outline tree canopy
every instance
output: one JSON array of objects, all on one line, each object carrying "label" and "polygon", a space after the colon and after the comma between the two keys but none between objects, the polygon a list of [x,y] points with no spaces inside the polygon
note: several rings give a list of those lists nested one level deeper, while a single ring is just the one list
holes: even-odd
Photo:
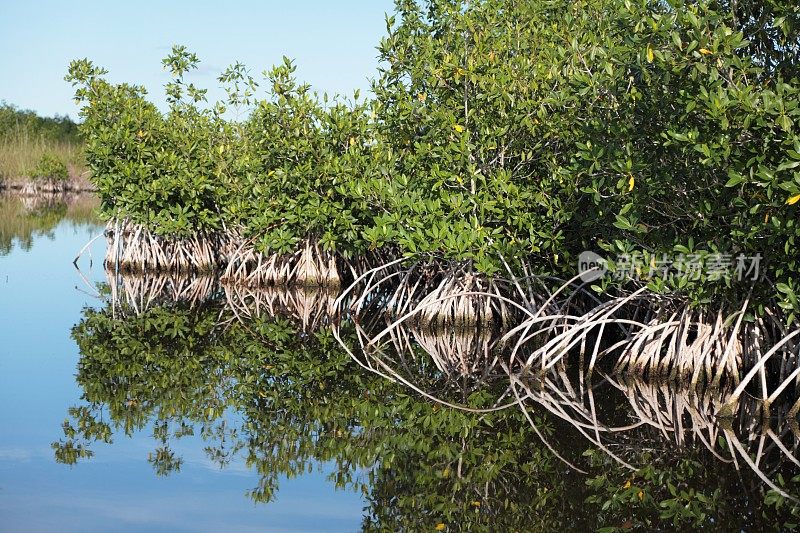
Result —
[{"label": "tree canopy", "polygon": [[[242,64],[235,64],[219,76],[229,99],[212,105],[205,101],[205,92],[183,79],[200,60],[183,47],[176,47],[164,63],[175,79],[167,85],[170,111],[162,115],[138,86],[107,83],[104,70],[83,59],[72,63],[69,76],[82,103],[88,159],[108,217],[128,218],[163,235],[184,236],[236,227],[257,240],[260,249],[281,254],[309,237],[347,257],[391,246],[408,255],[466,261],[488,275],[529,262],[542,274],[572,277],[581,251],[600,251],[616,269],[615,257],[640,254],[644,270],[654,271],[663,256],[690,255],[707,264],[717,258],[764,256],[761,279],[754,291],[760,303],[778,302],[792,321],[799,308],[800,266],[796,249],[800,203],[800,137],[798,133],[798,6],[790,1],[510,0],[399,0],[378,49],[381,62],[369,98],[323,98],[294,78],[294,64],[288,59],[256,80]],[[675,270],[645,279],[652,291],[680,294],[695,303],[743,300],[751,280],[715,279]],[[617,284],[608,277],[597,283],[596,291],[612,291]],[[242,120],[229,119],[233,108],[245,113]]]}]

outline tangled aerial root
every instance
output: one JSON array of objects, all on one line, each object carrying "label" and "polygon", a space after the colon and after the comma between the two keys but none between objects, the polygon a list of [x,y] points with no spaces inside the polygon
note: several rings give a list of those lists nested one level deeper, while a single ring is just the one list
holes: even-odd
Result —
[{"label": "tangled aerial root", "polygon": [[108,223],[105,234],[107,241],[105,268],[116,272],[164,275],[215,274],[223,281],[250,286],[289,285],[300,286],[337,287],[341,284],[337,255],[321,249],[317,243],[306,240],[292,254],[267,254],[256,250],[253,240],[242,237],[240,232],[232,230],[209,233],[199,233],[185,239],[160,236],[140,225],[123,220]]}]

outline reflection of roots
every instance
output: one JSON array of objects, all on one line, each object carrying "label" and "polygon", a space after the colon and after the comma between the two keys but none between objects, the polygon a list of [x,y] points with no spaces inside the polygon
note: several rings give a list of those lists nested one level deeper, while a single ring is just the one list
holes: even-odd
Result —
[{"label": "reflection of roots", "polygon": [[156,305],[167,303],[180,302],[195,306],[214,299],[218,294],[218,288],[215,278],[208,276],[156,276],[122,275],[116,277],[113,272],[106,271],[107,281],[111,291],[112,302],[117,306],[130,308],[137,315]]},{"label": "reflection of roots", "polygon": [[99,204],[99,200],[95,195],[72,192],[40,192],[33,195],[23,195],[18,192],[10,192],[0,189],[0,202],[9,202],[10,205],[4,206],[4,209],[9,209],[22,215],[39,215],[46,216],[52,214],[52,212],[63,213],[67,219],[77,222],[89,222],[94,223],[98,222],[93,213]]},{"label": "reflection of roots", "polygon": [[[386,325],[386,318],[378,315],[377,320],[368,320],[358,326],[357,332],[362,342],[362,351],[365,357],[379,359],[394,366],[398,359],[415,359],[417,352],[425,353],[425,364],[429,360],[433,362],[437,370],[446,376],[469,376],[479,379],[493,373],[497,361],[495,346],[499,340],[497,334],[487,328],[430,328],[413,321],[402,322],[392,328],[384,339],[379,340],[370,332],[380,327],[380,322]],[[412,377],[415,372],[411,370]]]},{"label": "reflection of roots", "polygon": [[298,322],[304,331],[314,331],[326,324],[330,323],[334,311],[333,303],[338,294],[322,288],[310,287],[287,288],[283,287],[267,287],[255,289],[234,285],[223,284],[227,306],[240,320],[264,316],[277,316],[288,317]]},{"label": "reflection of roots", "polygon": [[493,348],[499,339],[497,333],[502,324],[510,320],[509,308],[517,304],[501,295],[500,283],[475,273],[462,265],[441,274],[435,265],[420,263],[406,269],[400,268],[398,260],[365,272],[341,294],[336,304],[341,313],[347,310],[358,325],[357,332],[363,343],[361,350],[369,367],[370,359],[389,374],[395,374],[401,366],[413,375],[415,371],[408,365],[420,348],[426,355],[426,361],[432,361],[439,372],[447,376],[470,376],[477,377],[491,373],[497,361]]},{"label": "reflection of roots", "polygon": [[[651,383],[630,376],[612,384],[629,400],[632,415],[658,431],[663,438],[674,442],[678,445],[685,445],[688,438],[694,438],[713,449],[718,440],[719,426],[716,414],[726,398],[730,396],[730,388],[719,390],[705,389],[697,387],[680,388],[673,384]],[[749,413],[753,404],[749,404],[742,409]]]},{"label": "reflection of roots", "polygon": [[[453,382],[452,376],[469,377],[467,392],[497,383],[496,374],[486,370],[503,367],[509,380],[507,388],[495,400],[496,409],[518,404],[532,426],[549,447],[529,410],[546,411],[575,428],[581,435],[621,463],[634,469],[638,449],[670,443],[680,447],[700,444],[721,460],[750,468],[769,487],[788,497],[773,481],[776,468],[787,460],[800,467],[797,457],[800,368],[800,330],[787,331],[779,314],[772,311],[752,322],[743,321],[749,302],[734,310],[696,311],[680,301],[650,293],[643,287],[632,293],[600,302],[572,279],[553,290],[533,278],[479,285],[465,271],[452,278],[445,275],[433,283],[414,267],[405,271],[391,264],[364,273],[336,302],[341,313],[348,311],[357,323],[359,355],[344,347],[363,367],[408,386],[427,397],[453,407],[476,411],[445,396],[445,386]],[[617,420],[607,420],[595,403],[593,382],[608,369],[612,375],[603,379],[606,391],[616,391],[616,401],[630,406],[622,411],[612,408]],[[427,365],[414,356],[422,348],[443,378],[433,381]],[[499,303],[506,307],[498,324]],[[359,296],[348,296],[358,286]],[[742,396],[746,390],[758,397]]]},{"label": "reflection of roots", "polygon": [[[431,274],[430,264],[418,264],[403,270],[397,261],[366,271],[344,290],[336,304],[340,312],[349,312],[368,332],[366,351],[390,339],[399,347],[408,346],[400,330],[412,331],[418,343],[426,347],[441,371],[476,371],[480,366],[471,362],[480,360],[493,366],[500,357],[510,369],[535,369],[544,374],[559,365],[571,364],[589,375],[601,367],[614,369],[614,374],[635,376],[646,381],[672,383],[679,386],[710,387],[735,386],[730,401],[735,402],[746,388],[760,387],[766,409],[780,395],[800,384],[800,344],[796,337],[800,330],[788,331],[782,326],[783,317],[774,311],[753,322],[743,322],[749,302],[727,314],[722,308],[713,313],[694,310],[684,302],[648,292],[645,286],[632,293],[600,301],[573,278],[550,291],[544,278],[501,280],[484,278],[463,266],[450,268],[444,275]],[[459,338],[457,331],[502,331],[501,352],[476,354],[469,342]],[[800,399],[793,412],[800,411]]]},{"label": "reflection of roots", "polygon": [[[617,381],[607,376],[599,384],[572,383],[561,370],[555,369],[545,375],[526,377],[520,374],[510,374],[511,383],[523,411],[544,409],[572,426],[588,440],[625,466],[637,468],[629,462],[643,448],[663,448],[671,442],[680,448],[693,445],[701,445],[721,461],[734,464],[737,469],[746,464],[767,486],[792,499],[774,483],[774,475],[786,460],[800,467],[797,457],[800,435],[794,431],[796,420],[786,402],[768,417],[761,402],[753,398],[740,403],[733,419],[722,419],[717,416],[720,407],[729,403],[733,394],[733,385],[720,388],[690,386],[681,387],[673,383],[651,383],[632,375]],[[602,402],[614,404],[625,400],[629,407],[620,421],[618,407],[605,415],[618,420],[602,420],[597,405]],[[596,400],[594,390],[603,384],[610,385],[601,388],[601,396]]]},{"label": "reflection of roots", "polygon": [[264,316],[278,316],[295,321],[306,331],[318,329],[331,321],[336,293],[321,288],[309,287],[263,287],[257,288],[223,283],[212,276],[146,276],[127,274],[117,276],[112,272],[106,271],[114,309],[128,310],[138,315],[155,306],[181,303],[192,307],[209,304],[221,305],[221,315],[230,314],[233,319],[246,320]]},{"label": "reflection of roots", "polygon": [[65,195],[57,194],[39,194],[41,195],[29,196],[23,196],[19,199],[23,207],[24,212],[29,213],[34,213],[41,210],[58,208],[66,205],[67,201]]},{"label": "reflection of roots", "polygon": [[[363,331],[365,354],[384,352],[387,343],[400,353],[421,346],[442,374],[487,376],[501,360],[509,371],[545,374],[560,367],[572,367],[585,377],[602,370],[652,383],[668,383],[675,387],[730,390],[725,402],[717,407],[720,414],[729,415],[736,411],[736,404],[745,392],[758,396],[766,414],[777,400],[792,401],[791,414],[800,412],[800,329],[787,330],[781,315],[770,311],[754,321],[744,322],[747,304],[728,313],[695,310],[681,302],[650,293],[643,287],[630,294],[600,301],[572,279],[550,290],[544,280],[531,277],[526,281],[489,279],[464,266],[451,266],[444,274],[434,263],[420,263],[404,269],[402,258],[360,273],[351,271],[356,281],[341,292],[333,293],[340,280],[334,257],[307,241],[300,250],[285,257],[259,257],[244,246],[223,248],[232,259],[218,281],[211,275],[136,276],[128,269],[119,269],[119,283],[110,280],[113,296],[141,310],[162,298],[196,303],[224,296],[230,310],[239,318],[285,313],[299,321],[305,329],[326,325],[333,316],[352,317]],[[171,258],[154,253],[155,266],[174,266],[193,257],[195,267],[213,262],[213,247],[208,241],[157,242],[160,251],[175,245]],[[157,238],[136,226],[131,232],[118,231],[112,236],[140,243]],[[135,246],[114,246],[110,248],[123,251],[116,264],[136,264]],[[197,254],[185,248],[197,245]]]},{"label": "reflection of roots", "polygon": [[[492,348],[496,339],[490,332],[484,329],[447,329],[438,331],[427,328],[410,330],[407,335],[412,336],[414,340],[432,359],[440,371],[446,374],[458,373],[462,375],[479,375],[492,369],[494,365]],[[402,349],[400,344],[395,343],[395,349]]]}]

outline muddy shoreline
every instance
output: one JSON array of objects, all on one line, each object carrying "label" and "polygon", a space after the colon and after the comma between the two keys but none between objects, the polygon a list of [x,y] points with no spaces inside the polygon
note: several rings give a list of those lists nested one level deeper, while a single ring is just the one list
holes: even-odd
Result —
[{"label": "muddy shoreline", "polygon": [[41,194],[84,193],[94,193],[98,190],[86,177],[77,175],[71,175],[69,179],[65,181],[49,180],[36,180],[28,178],[9,178],[4,180],[0,180],[0,192],[5,192],[15,194],[21,196],[33,196]]},{"label": "muddy shoreline", "polygon": [[0,184],[0,192],[4,192],[22,196],[34,196],[43,194],[47,195],[72,193],[77,194],[92,194],[96,192],[95,188],[89,185],[76,184],[70,183],[38,183],[27,181],[29,182],[20,182],[4,183]]}]

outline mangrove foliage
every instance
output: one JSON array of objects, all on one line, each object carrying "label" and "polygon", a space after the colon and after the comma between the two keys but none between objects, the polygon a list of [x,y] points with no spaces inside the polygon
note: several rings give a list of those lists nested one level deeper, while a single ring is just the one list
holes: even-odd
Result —
[{"label": "mangrove foliage", "polygon": [[[799,12],[796,2],[660,1],[639,0],[535,1],[398,0],[378,50],[381,62],[368,98],[322,97],[294,77],[295,65],[288,59],[256,78],[238,62],[219,75],[229,97],[223,102],[207,103],[204,90],[186,80],[200,59],[180,45],[163,61],[174,78],[166,87],[169,110],[162,114],[139,85],[109,83],[105,70],[85,59],[73,61],[68,72],[82,110],[87,159],[107,218],[140,226],[150,236],[191,239],[231,233],[267,255],[293,252],[310,240],[345,260],[371,251],[462,262],[485,274],[536,272],[568,279],[574,275],[579,254],[586,249],[602,253],[613,271],[618,255],[641,254],[642,278],[653,293],[674,294],[692,303],[742,302],[753,284],[755,308],[778,304],[792,322],[798,310],[799,272],[800,147],[798,93]],[[714,257],[763,256],[759,280],[740,280],[672,269],[656,276],[662,256],[691,255],[708,264]],[[592,287],[608,294],[631,282],[606,276]]]}]

